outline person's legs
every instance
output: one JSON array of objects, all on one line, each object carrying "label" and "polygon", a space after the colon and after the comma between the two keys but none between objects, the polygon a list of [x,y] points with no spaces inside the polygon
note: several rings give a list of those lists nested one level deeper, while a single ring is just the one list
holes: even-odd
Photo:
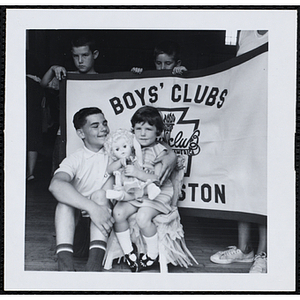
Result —
[{"label": "person's legs", "polygon": [[252,262],[254,257],[254,253],[252,249],[251,250],[250,240],[251,228],[251,224],[247,222],[243,222],[239,221],[238,224],[238,247],[233,246],[229,247],[229,249],[224,251],[220,251],[211,256],[210,259],[212,262],[222,264],[229,264],[235,262]]},{"label": "person's legs", "polygon": [[258,255],[260,253],[267,253],[267,226],[265,225],[259,225],[259,242],[257,251]]},{"label": "person's legs", "polygon": [[136,219],[138,225],[140,229],[147,246],[147,254],[141,254],[140,259],[141,270],[152,266],[157,259],[159,251],[158,250],[158,240],[157,229],[156,225],[152,222],[153,218],[159,214],[160,212],[152,208],[148,207],[141,207],[138,211]]},{"label": "person's legs", "polygon": [[129,203],[127,202],[119,201],[115,206],[113,210],[113,216],[115,221],[114,228],[116,233],[119,232],[123,232],[127,230],[129,230],[129,225],[128,220],[129,216],[133,215],[137,210],[137,208]]},{"label": "person's legs", "polygon": [[64,148],[65,150],[65,144],[63,143],[61,135],[57,135],[55,140],[52,157],[52,175],[59,166],[62,161],[65,157],[65,153]]},{"label": "person's legs", "polygon": [[56,241],[57,246],[56,251],[58,258],[58,271],[74,271],[73,252],[73,243],[75,228],[75,210],[73,207],[60,203],[57,204],[55,215]]},{"label": "person's legs", "polygon": [[244,253],[248,253],[252,251],[250,244],[251,226],[252,225],[248,222],[238,222],[238,248]]},{"label": "person's legs", "polygon": [[257,254],[255,257],[254,262],[250,269],[249,273],[267,273],[267,226],[265,225],[258,225],[259,235],[259,241],[258,245]]},{"label": "person's legs", "polygon": [[[102,267],[103,259],[106,251],[107,241],[107,237],[103,235],[99,228],[91,221],[90,226],[90,236],[89,255],[86,267],[86,271],[101,271]],[[104,190],[100,190],[96,192],[91,196],[91,201],[93,201],[99,205],[108,206],[111,210],[111,205],[109,201],[106,197]]]},{"label": "person's legs", "polygon": [[137,250],[135,246],[131,241],[129,225],[128,221],[128,217],[135,213],[137,210],[137,208],[127,202],[121,202],[123,201],[117,203],[113,210],[113,216],[115,220],[114,229],[115,229],[115,233],[126,258],[126,261],[131,270],[134,272],[138,269],[138,261]]},{"label": "person's legs", "polygon": [[38,152],[36,151],[28,151],[27,158],[27,174],[26,176],[27,180],[31,180],[34,179],[34,175],[33,175],[37,160],[38,154]]}]

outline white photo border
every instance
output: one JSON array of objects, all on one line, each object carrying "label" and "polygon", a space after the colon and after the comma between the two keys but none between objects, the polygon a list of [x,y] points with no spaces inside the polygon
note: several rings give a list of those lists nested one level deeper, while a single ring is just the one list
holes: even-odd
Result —
[{"label": "white photo border", "polygon": [[[150,291],[196,292],[265,291],[271,292],[294,291],[296,286],[296,258],[295,211],[296,207],[295,194],[294,145],[296,117],[296,56],[297,10],[273,10],[181,9],[79,9],[75,7],[71,9],[7,9],[6,20],[5,118],[5,198],[4,291],[91,291],[95,292]],[[188,274],[154,274],[84,273],[44,272],[24,271],[25,215],[26,125],[25,56],[27,29],[159,29],[238,30],[269,29],[268,147],[268,273],[259,275],[255,274],[218,274],[212,273]]]}]

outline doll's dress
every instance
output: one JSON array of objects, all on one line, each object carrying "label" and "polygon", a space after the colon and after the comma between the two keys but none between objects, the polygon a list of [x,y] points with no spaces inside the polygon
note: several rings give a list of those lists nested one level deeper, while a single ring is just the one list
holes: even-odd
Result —
[{"label": "doll's dress", "polygon": [[[144,194],[144,190],[149,183],[150,182],[144,182],[134,177],[131,177],[125,176],[124,171],[124,167],[123,167],[118,170],[113,172],[113,174],[115,177],[115,181],[114,190],[122,190],[126,192],[127,193],[133,194],[136,198],[141,198]],[[137,162],[137,161],[136,157],[131,156],[126,159],[126,163],[127,165],[134,164],[136,167],[140,168]]]}]

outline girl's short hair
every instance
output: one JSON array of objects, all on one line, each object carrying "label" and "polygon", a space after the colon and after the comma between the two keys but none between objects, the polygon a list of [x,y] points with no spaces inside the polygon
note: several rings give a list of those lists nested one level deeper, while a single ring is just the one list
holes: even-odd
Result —
[{"label": "girl's short hair", "polygon": [[117,141],[121,138],[125,139],[128,143],[132,149],[132,153],[134,149],[133,146],[133,135],[129,130],[123,129],[119,129],[115,131],[108,135],[104,144],[104,147],[109,156],[114,160],[117,160],[113,152],[113,143]]},{"label": "girl's short hair", "polygon": [[88,108],[83,108],[77,112],[75,114],[73,118],[73,123],[76,130],[80,129],[85,125],[87,121],[86,118],[90,115],[99,114],[103,114],[102,110],[97,107],[86,107]]},{"label": "girl's short hair", "polygon": [[135,124],[140,123],[146,123],[146,122],[152,126],[155,126],[157,130],[157,136],[158,136],[163,132],[164,128],[164,124],[163,119],[158,109],[152,106],[143,106],[137,110],[134,114],[131,119],[131,124],[133,129],[135,125]]}]

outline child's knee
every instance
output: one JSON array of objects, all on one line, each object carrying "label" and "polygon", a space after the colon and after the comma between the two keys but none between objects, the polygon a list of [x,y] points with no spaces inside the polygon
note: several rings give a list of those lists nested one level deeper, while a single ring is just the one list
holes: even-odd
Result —
[{"label": "child's knee", "polygon": [[103,190],[98,190],[94,192],[91,196],[92,197],[90,197],[92,201],[93,201],[99,205],[106,205],[106,207],[109,203],[109,201],[106,197],[106,192]]},{"label": "child's knee", "polygon": [[136,216],[136,221],[137,223],[140,228],[144,228],[149,226],[151,224],[152,220],[146,212],[139,210]]},{"label": "child's knee", "polygon": [[113,217],[115,221],[115,222],[119,223],[122,222],[127,219],[127,215],[126,215],[124,210],[123,209],[118,207],[119,206],[115,206],[113,210]]}]

